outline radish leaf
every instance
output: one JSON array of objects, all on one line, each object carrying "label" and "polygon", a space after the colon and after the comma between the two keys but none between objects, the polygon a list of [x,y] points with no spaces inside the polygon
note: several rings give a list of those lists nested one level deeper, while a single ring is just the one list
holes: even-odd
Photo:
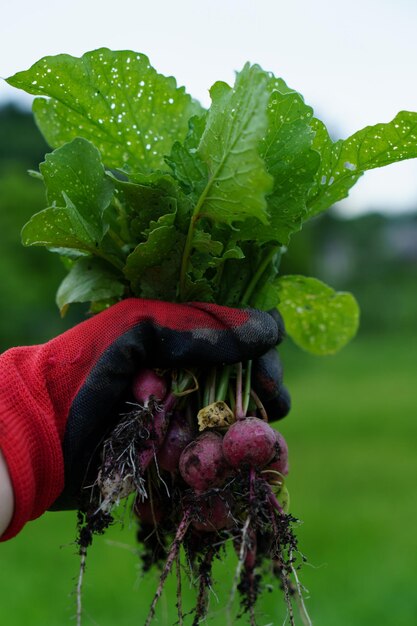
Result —
[{"label": "radish leaf", "polygon": [[357,331],[359,322],[359,311],[357,303],[351,293],[337,292],[317,279],[294,275],[281,276],[277,281],[279,292],[279,309],[284,319],[287,332],[298,346],[307,351],[317,355],[334,354],[353,338]]},{"label": "radish leaf", "polygon": [[206,185],[208,177],[208,171],[207,166],[197,154],[197,149],[206,126],[206,115],[199,117],[195,116],[190,119],[188,133],[182,145],[179,141],[174,143],[170,156],[167,156],[165,160],[172,170],[175,177],[179,182],[186,193],[190,193],[196,201]]},{"label": "radish leaf", "polygon": [[128,181],[114,180],[119,215],[118,219],[120,226],[124,231],[124,238],[132,242],[134,248],[137,243],[146,240],[146,233],[152,221],[156,221],[165,214],[171,214],[176,211],[178,203],[177,197],[178,187],[175,180],[169,176],[157,174],[158,175],[131,177]]},{"label": "radish leaf", "polygon": [[107,227],[103,221],[103,215],[112,198],[114,189],[112,183],[106,176],[98,150],[92,143],[80,138],[76,138],[71,142],[57,149],[53,153],[46,155],[45,162],[41,163],[40,169],[46,188],[48,203],[52,206],[63,206],[66,200],[73,204],[91,237],[100,242]]},{"label": "radish leaf", "polygon": [[[389,123],[366,127],[345,140],[332,141],[324,124],[314,117],[301,95],[258,66],[248,64],[237,74],[233,88],[219,81],[211,89],[211,107],[206,111],[178,86],[173,78],[156,73],[144,54],[101,48],[77,58],[67,55],[44,58],[27,70],[8,79],[9,83],[36,95],[34,110],[38,125],[55,150],[40,167],[50,207],[32,217],[21,233],[24,245],[42,245],[71,259],[69,280],[60,289],[59,306],[91,295],[94,311],[125,295],[178,301],[201,300],[231,306],[251,305],[266,309],[279,305],[287,324],[288,332],[299,345],[316,354],[334,353],[355,334],[359,317],[357,304],[350,294],[338,293],[317,280],[294,276],[278,276],[280,254],[294,233],[308,219],[345,197],[364,171],[417,156],[417,113],[401,112]],[[83,268],[89,268],[86,286],[75,284]],[[95,275],[103,270],[104,284]]]},{"label": "radish leaf", "polygon": [[269,310],[278,307],[280,300],[280,290],[278,285],[276,281],[271,283],[269,282],[265,284],[257,291],[256,296],[253,303],[254,307],[263,310]]},{"label": "radish leaf", "polygon": [[105,174],[98,150],[88,141],[79,138],[47,155],[45,162],[41,164],[40,168],[46,188],[48,200],[52,206],[34,215],[24,227],[22,231],[22,240],[25,246],[42,245],[55,248],[66,248],[88,252],[100,256],[108,256],[111,263],[118,265],[118,250],[108,242],[102,245],[108,226],[104,214],[113,196],[113,184]]},{"label": "radish leaf", "polygon": [[[217,82],[210,90],[212,102],[198,146],[190,148],[190,137],[183,151],[177,144],[169,159],[170,165],[184,183],[194,181],[193,196],[195,203],[194,221],[202,216],[218,223],[230,224],[235,221],[241,221],[250,216],[257,217],[263,224],[268,222],[265,196],[272,188],[272,179],[267,173],[263,162],[258,153],[257,146],[266,129],[266,103],[268,98],[267,87],[268,75],[258,67],[247,64],[238,75],[233,89],[223,82]],[[199,132],[202,130],[200,121]]]},{"label": "radish leaf", "polygon": [[77,260],[72,266],[69,272],[62,282],[57,292],[56,301],[62,316],[64,316],[70,304],[77,302],[91,302],[117,299],[121,298],[125,289],[123,282],[123,277],[110,268],[107,264],[99,259],[88,257],[84,257]]},{"label": "radish leaf", "polygon": [[389,123],[365,127],[345,140],[332,141],[323,123],[316,119],[312,120],[312,127],[317,132],[313,146],[321,154],[321,165],[316,175],[314,184],[309,193],[308,204],[308,213],[310,217],[327,209],[336,202],[346,197],[350,189],[365,171],[403,160],[417,157],[417,113],[402,111]]},{"label": "radish leaf", "polygon": [[50,146],[57,147],[79,136],[91,140],[99,149],[107,166],[117,168],[124,166],[145,171],[162,167],[164,163],[164,155],[168,154],[174,141],[185,137],[190,116],[202,112],[201,106],[186,94],[184,88],[177,88],[174,77],[166,77],[156,72],[145,55],[130,51],[112,51],[103,47],[77,58],[66,54],[43,58],[26,71],[20,72],[8,79],[9,84],[44,97],[35,99],[33,108],[38,125]]},{"label": "radish leaf", "polygon": [[320,163],[319,154],[312,149],[314,134],[310,126],[310,120],[313,113],[312,109],[305,104],[301,96],[296,92],[283,94],[275,89],[277,82],[274,78],[271,83],[274,90],[270,96],[268,104],[268,126],[267,131],[260,145],[260,153],[265,162],[268,171],[274,178],[273,192],[267,196],[268,208],[271,220],[267,227],[253,224],[252,228],[256,227],[257,239],[261,242],[274,240],[287,245],[292,232],[300,230],[302,223],[307,218],[306,198],[316,172]]},{"label": "radish leaf", "polygon": [[251,239],[255,237],[259,243],[273,241],[287,245],[291,235],[302,227],[302,223],[308,218],[306,200],[320,162],[320,154],[312,148],[315,133],[311,126],[313,111],[304,101],[301,95],[288,87],[282,79],[270,76],[268,84],[269,98],[267,106],[268,123],[266,133],[262,138],[259,147],[260,156],[264,159],[267,170],[274,178],[273,191],[267,196],[268,210],[271,222],[265,226],[254,220],[248,220],[242,225],[240,235],[241,239]]},{"label": "radish leaf", "polygon": [[184,238],[174,225],[175,213],[162,216],[150,232],[146,241],[139,243],[127,259],[124,272],[126,277],[130,282],[132,291],[136,296],[157,298],[161,299],[166,298],[175,299],[177,279],[180,267],[182,246]]},{"label": "radish leaf", "polygon": [[230,225],[234,222],[253,217],[265,224],[269,223],[265,196],[272,188],[273,179],[266,171],[265,165],[258,153],[258,147],[267,125],[266,106],[268,98],[267,86],[269,77],[260,67],[247,64],[237,76],[233,89],[224,83],[216,83],[211,90],[212,105],[208,113],[204,128],[201,121],[192,127],[182,151],[177,144],[169,160],[174,173],[179,172],[183,183],[199,176],[190,193],[194,206],[188,229],[182,260],[179,291],[181,299],[185,299],[187,277],[192,270],[192,254],[197,222],[203,218],[218,224]]}]

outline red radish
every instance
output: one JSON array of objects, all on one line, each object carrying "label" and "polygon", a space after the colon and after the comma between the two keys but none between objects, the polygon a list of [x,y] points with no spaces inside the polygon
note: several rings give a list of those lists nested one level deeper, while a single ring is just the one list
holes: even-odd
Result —
[{"label": "red radish", "polygon": [[[155,454],[162,444],[169,424],[169,416],[175,404],[176,399],[173,394],[167,395],[167,387],[165,379],[152,370],[148,369],[143,369],[135,376],[132,386],[132,392],[138,402],[143,405],[143,411],[140,416],[135,427],[138,432],[135,436],[140,440],[136,442],[137,458],[140,471],[143,474],[151,461],[155,458]],[[159,406],[148,406],[152,398]]]},{"label": "red radish", "polygon": [[235,422],[228,430],[223,439],[223,452],[227,461],[232,467],[237,468],[247,465],[258,468],[265,467],[271,460],[277,452],[278,445],[274,430],[263,420],[253,417],[246,417]]},{"label": "red radish", "polygon": [[156,525],[160,523],[164,517],[164,510],[161,502],[157,500],[153,500],[152,502],[148,499],[149,500],[141,501],[137,500],[134,507],[134,511],[142,523],[149,525]]},{"label": "red radish", "polygon": [[155,371],[148,369],[142,369],[135,377],[132,384],[132,391],[136,401],[143,405],[147,406],[151,397],[160,402],[165,398],[167,391],[167,387],[165,379],[157,374]]},{"label": "red radish", "polygon": [[178,471],[179,460],[183,449],[194,439],[194,433],[193,429],[186,418],[179,413],[175,413],[171,419],[169,426],[162,445],[157,454],[157,461],[160,468],[172,473]]},{"label": "red radish", "polygon": [[287,475],[289,471],[288,452],[288,446],[284,438],[281,433],[275,431],[276,435],[276,440],[278,444],[279,450],[276,460],[269,464],[267,468],[278,472],[283,475]]},{"label": "red radish", "polygon": [[[255,624],[254,608],[258,593],[260,573],[255,568],[265,557],[265,549],[271,560],[279,563],[279,575],[287,597],[289,585],[282,545],[294,547],[296,542],[289,525],[291,520],[286,514],[288,497],[282,475],[288,473],[288,449],[284,438],[265,421],[253,416],[240,418],[228,428],[224,437],[215,429],[207,430],[194,439],[197,425],[180,413],[172,414],[178,397],[168,391],[166,381],[152,370],[142,370],[134,379],[133,388],[136,404],[131,412],[123,416],[103,445],[103,460],[97,481],[101,491],[99,506],[87,522],[80,543],[83,556],[94,532],[100,532],[112,522],[112,508],[132,491],[138,495],[133,509],[141,524],[138,535],[154,536],[159,548],[152,544],[143,560],[150,565],[155,562],[165,541],[164,536],[176,530],[145,625],[149,626],[168,574],[176,560],[179,569],[179,551],[182,544],[191,558],[198,561],[199,586],[193,624],[200,623],[207,615],[212,565],[219,540],[232,539],[238,552],[239,564],[234,584],[242,596],[242,606],[249,615],[251,624]],[[161,501],[156,490],[156,500],[146,499],[149,480],[164,480],[158,468],[173,475],[165,477],[174,493]],[[182,620],[181,595],[181,574],[177,579],[178,616]],[[148,469],[154,460],[157,466],[152,473]],[[218,489],[228,480],[227,489]],[[216,544],[214,533],[221,533]],[[185,408],[191,413],[191,404]]]},{"label": "red radish", "polygon": [[212,496],[199,503],[198,519],[193,522],[193,526],[196,530],[206,532],[213,532],[224,529],[230,529],[235,524],[231,513],[229,504],[218,494],[213,494]]},{"label": "red radish", "polygon": [[211,432],[205,432],[189,444],[183,451],[180,457],[179,468],[182,477],[186,483],[197,491],[205,491],[211,488],[217,487],[222,485],[226,479],[228,467],[223,454],[222,445],[222,439],[221,435]]},{"label": "red radish", "polygon": [[154,459],[157,451],[162,444],[169,422],[169,417],[177,399],[173,394],[169,394],[162,403],[144,405],[125,415],[116,426],[103,446],[103,458],[97,481],[101,494],[100,510],[109,513],[120,500],[136,490],[142,497],[146,497],[143,478],[145,470]]},{"label": "red radish", "polygon": [[137,460],[142,473],[143,473],[151,461],[155,458],[156,454],[164,440],[169,423],[169,416],[176,402],[176,397],[170,393],[158,410],[144,417],[143,422],[140,426],[144,431],[147,431],[147,437],[142,439],[138,446]]}]

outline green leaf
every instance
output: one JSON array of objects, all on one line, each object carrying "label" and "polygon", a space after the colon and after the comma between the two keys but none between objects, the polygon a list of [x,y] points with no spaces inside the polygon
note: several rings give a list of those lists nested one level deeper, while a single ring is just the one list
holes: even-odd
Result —
[{"label": "green leaf", "polygon": [[209,280],[204,277],[193,279],[189,276],[187,276],[184,292],[184,299],[189,302],[197,301],[200,302],[214,302],[214,291],[213,286]]},{"label": "green leaf", "polygon": [[127,231],[127,236],[136,244],[145,240],[152,221],[156,223],[163,215],[175,213],[177,206],[178,185],[174,179],[168,175],[156,173],[148,176],[135,175],[128,181],[114,180],[117,201],[120,211],[119,220],[124,221],[124,230]]},{"label": "green leaf", "polygon": [[[195,285],[196,281],[206,280],[208,284],[211,280],[205,276],[210,269],[213,260],[221,256],[223,249],[223,244],[219,241],[213,240],[211,234],[203,230],[201,226],[194,231],[193,244],[193,250],[190,257],[189,263],[187,295],[187,300],[191,299],[190,290],[190,285]],[[211,285],[210,290],[211,295],[213,290]],[[210,272],[212,276],[214,272]],[[183,296],[185,299],[185,292]]]},{"label": "green leaf", "polygon": [[260,289],[256,290],[255,294],[255,298],[253,300],[253,307],[262,310],[267,311],[274,308],[278,307],[280,300],[280,290],[279,286],[276,282],[269,282],[263,285]]},{"label": "green leaf", "polygon": [[66,312],[70,304],[76,302],[80,303],[92,301],[103,301],[115,298],[121,298],[124,292],[125,288],[122,275],[116,272],[107,264],[99,259],[83,257],[76,261],[72,266],[68,274],[61,283],[56,296],[56,302],[63,316]]},{"label": "green leaf", "polygon": [[40,169],[46,188],[48,203],[52,206],[58,207],[70,204],[76,207],[77,212],[93,239],[100,241],[104,235],[106,229],[103,220],[103,215],[112,198],[114,190],[112,182],[106,176],[98,150],[93,144],[81,138],[77,138],[46,156],[45,162],[41,163]]},{"label": "green leaf", "polygon": [[75,260],[81,257],[89,256],[87,252],[71,248],[53,247],[48,247],[49,251],[60,255],[60,260],[68,270],[72,265],[73,260]]},{"label": "green leaf", "polygon": [[202,192],[207,182],[208,174],[207,166],[196,153],[197,149],[206,126],[207,115],[199,117],[195,116],[189,120],[189,130],[186,138],[183,144],[178,141],[174,143],[170,156],[166,157],[165,161],[171,168],[175,177],[180,183],[186,193],[191,193],[196,197]]},{"label": "green leaf", "polygon": [[[242,303],[242,298],[251,282],[262,257],[263,249],[259,247],[256,241],[248,241],[242,243],[242,247],[234,247],[233,244],[228,249],[237,251],[237,255],[230,258],[225,262],[221,272],[221,279],[218,284],[216,302],[221,303],[227,306],[239,307]],[[228,254],[226,249],[225,255]]]},{"label": "green leaf", "polygon": [[83,251],[98,253],[107,228],[103,215],[113,196],[113,185],[105,174],[98,150],[90,143],[82,139],[76,139],[48,155],[40,167],[46,187],[48,200],[53,206],[34,215],[22,229],[22,241],[24,245],[43,245],[54,248],[70,248]]},{"label": "green leaf", "polygon": [[384,166],[398,161],[417,157],[417,113],[413,112],[401,111],[391,122],[368,126],[354,134],[345,140],[332,141],[323,123],[318,120],[312,120],[312,127],[316,131],[316,135],[313,146],[321,155],[321,165],[316,175],[314,185],[309,193],[308,204],[308,214],[312,216],[327,209],[336,202],[341,200],[347,196],[350,189],[366,170]]},{"label": "green leaf", "polygon": [[[219,285],[223,280],[223,270],[227,261],[234,259],[244,259],[244,252],[238,247],[227,241],[223,242],[219,240],[224,233],[224,229],[214,229],[211,234],[203,230],[203,219],[194,233],[193,244],[193,250],[190,256],[188,273],[185,280],[184,289],[182,296],[185,301],[195,300],[213,302],[216,300],[215,295],[219,289]],[[210,227],[206,222],[205,226]]]},{"label": "green leaf", "polygon": [[146,241],[138,244],[132,253],[128,256],[124,272],[126,277],[130,282],[132,291],[136,296],[150,298],[174,300],[176,296],[178,276],[179,272],[183,242],[184,237],[179,233],[174,224],[166,224],[166,218],[164,215],[161,219],[164,225],[160,225],[160,220],[155,228],[150,232]]},{"label": "green leaf", "polygon": [[120,168],[123,164],[131,169],[150,170],[164,166],[164,156],[170,152],[173,142],[185,138],[189,117],[202,112],[202,107],[186,94],[184,88],[177,88],[175,79],[157,73],[145,55],[130,51],[114,51],[102,48],[86,53],[80,59],[66,54],[43,58],[26,71],[20,72],[9,78],[7,82],[32,94],[44,97],[35,99],[33,107],[37,122],[48,143],[55,148],[79,135],[90,140],[99,148],[106,166]]},{"label": "green leaf", "polygon": [[337,292],[317,279],[294,275],[282,276],[278,281],[280,302],[279,309],[284,319],[287,332],[298,345],[305,350],[317,355],[323,355],[335,353],[351,340],[357,332],[359,321],[359,309],[356,301],[350,293]]},{"label": "green leaf", "polygon": [[[272,179],[267,173],[257,150],[261,138],[265,132],[267,123],[266,114],[268,74],[264,72],[258,67],[247,64],[238,75],[233,89],[221,82],[216,83],[210,90],[212,102],[201,138],[197,147],[191,147],[193,139],[189,139],[182,151],[177,144],[168,161],[183,183],[193,187],[195,204],[194,219],[205,217],[217,222],[230,224],[237,220],[243,220],[250,216],[255,217],[263,223],[268,221],[265,196],[272,188]],[[202,130],[201,123],[194,135],[199,136]]]},{"label": "green leaf", "polygon": [[72,203],[68,202],[66,208],[48,208],[32,216],[28,223],[22,228],[22,242],[24,246],[40,245],[61,248],[70,248],[83,251],[92,252],[95,245],[94,239],[90,235],[89,230],[80,216],[76,208]]},{"label": "green leaf", "polygon": [[[272,77],[269,82],[270,95],[267,109],[268,113],[268,125],[267,130],[259,145],[260,156],[264,159],[267,170],[274,178],[273,190],[267,197],[270,222],[266,226],[257,220],[249,219],[241,225],[235,234],[236,240],[256,239],[260,244],[271,241],[284,245],[288,244],[291,234],[299,230],[307,216],[306,198],[314,180],[314,176],[319,166],[320,158],[318,153],[312,149],[314,134],[310,126],[313,110],[305,104],[300,94],[287,88],[283,80]],[[277,89],[285,89],[283,93]]]},{"label": "green leaf", "polygon": [[[284,94],[274,90],[270,97],[268,105],[268,126],[266,134],[260,145],[260,153],[266,164],[267,170],[274,178],[273,192],[267,198],[270,217],[270,226],[263,228],[263,233],[258,237],[258,241],[270,241],[273,234],[273,239],[281,244],[288,244],[290,235],[299,230],[306,217],[306,198],[320,163],[319,154],[312,147],[314,134],[310,126],[310,120],[313,113],[312,109],[304,103],[303,98],[296,92]],[[273,80],[271,84],[275,85],[277,81]]]},{"label": "green leaf", "polygon": [[219,241],[213,240],[210,233],[206,232],[201,229],[195,229],[193,241],[193,246],[197,251],[208,254],[213,256],[217,256],[221,255],[223,248],[223,244]]},{"label": "green leaf", "polygon": [[219,257],[213,257],[209,262],[209,267],[217,267],[225,262],[225,261],[233,259],[237,260],[244,258],[244,254],[241,248],[232,243],[230,243]]},{"label": "green leaf", "polygon": [[[194,207],[190,221],[181,265],[180,286],[180,299],[185,299],[187,277],[193,279],[189,275],[194,243],[194,233],[199,220],[209,220],[216,225],[223,224],[227,225],[253,217],[265,224],[269,223],[266,208],[266,194],[272,190],[272,177],[266,172],[265,165],[258,153],[258,145],[267,127],[266,106],[268,98],[267,86],[270,76],[258,67],[247,64],[238,75],[233,89],[224,83],[216,83],[211,90],[212,105],[208,113],[206,123],[197,148],[189,148],[187,157],[175,162],[175,151],[170,157],[170,163],[174,173],[176,166],[181,170],[181,181],[187,181],[187,167],[192,172],[203,173],[206,179],[197,181],[190,194],[194,202]],[[188,142],[196,141],[188,135]]]}]

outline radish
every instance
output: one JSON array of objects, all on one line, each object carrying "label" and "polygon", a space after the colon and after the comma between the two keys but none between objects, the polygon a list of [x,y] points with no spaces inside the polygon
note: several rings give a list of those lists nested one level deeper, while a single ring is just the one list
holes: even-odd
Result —
[{"label": "radish", "polygon": [[[293,519],[287,512],[288,493],[284,484],[284,474],[288,474],[288,449],[284,437],[269,425],[264,406],[262,413],[266,419],[246,415],[262,406],[249,406],[250,368],[236,367],[234,415],[239,417],[232,425],[218,422],[197,436],[198,420],[190,417],[201,412],[200,398],[189,399],[189,373],[185,374],[179,386],[177,371],[172,374],[176,384],[172,393],[167,379],[150,370],[141,370],[132,381],[133,410],[123,416],[104,444],[102,464],[97,481],[101,494],[98,507],[90,514],[86,514],[84,527],[80,525],[80,553],[85,564],[86,549],[94,532],[101,532],[112,522],[111,511],[120,499],[134,491],[137,495],[133,510],[139,520],[138,540],[147,544],[141,559],[147,569],[164,561],[158,588],[152,601],[146,625],[150,624],[167,577],[173,566],[177,565],[177,600],[179,623],[182,623],[180,561],[180,547],[184,547],[189,564],[199,581],[194,616],[193,626],[198,624],[207,616],[209,593],[212,583],[211,573],[214,560],[221,557],[221,547],[228,539],[234,543],[239,559],[232,590],[240,593],[242,610],[248,613],[251,626],[256,623],[254,609],[260,589],[261,572],[257,570],[267,559],[271,562],[289,606],[292,590],[289,576],[292,553],[297,544],[291,526]],[[225,397],[225,381],[218,383],[223,392],[216,394],[215,376],[209,374],[204,379],[209,391],[203,394],[207,407],[222,401],[215,400],[217,395]],[[214,532],[220,536],[213,542]],[[246,383],[242,385],[245,370]]]},{"label": "radish", "polygon": [[160,468],[169,472],[173,473],[178,471],[179,461],[182,451],[194,438],[194,430],[184,416],[179,413],[175,413],[171,419],[169,426],[162,445],[156,455],[158,464]]},{"label": "radish", "polygon": [[140,404],[134,405],[134,409],[123,416],[104,443],[103,447],[102,462],[97,481],[101,494],[101,501],[99,509],[107,513],[123,498],[136,490],[144,499],[146,495],[143,476],[145,471],[154,458],[164,439],[168,427],[170,414],[175,404],[176,398],[171,394],[167,394],[167,388],[166,381],[151,370],[144,369],[140,371],[133,381],[133,393]]},{"label": "radish", "polygon": [[154,371],[149,369],[142,369],[135,377],[132,384],[132,392],[137,402],[147,407],[152,398],[161,403],[167,394],[167,385],[165,379]]},{"label": "radish", "polygon": [[232,528],[235,524],[230,508],[230,504],[226,499],[224,495],[214,494],[198,502],[197,519],[194,520],[192,525],[196,530],[204,532],[215,532],[220,530]]},{"label": "radish", "polygon": [[246,417],[235,422],[228,430],[223,439],[223,450],[224,456],[228,463],[234,468],[238,468],[246,465],[252,467],[261,468],[267,465],[271,461],[278,450],[278,443],[275,435],[275,431],[264,421],[255,417]]},{"label": "radish", "polygon": [[267,470],[272,470],[277,472],[285,476],[289,474],[288,450],[288,446],[282,434],[277,431],[275,431],[276,440],[278,445],[279,451],[275,460],[267,466]]},{"label": "radish", "polygon": [[137,516],[141,522],[146,525],[156,526],[162,521],[165,516],[165,512],[161,501],[157,500],[152,500],[148,499],[144,501],[136,500],[134,507],[134,511]]},{"label": "radish", "polygon": [[205,432],[198,437],[185,448],[180,456],[179,465],[180,474],[186,483],[198,492],[220,486],[226,481],[228,467],[223,453],[222,438],[219,434],[212,432]]}]

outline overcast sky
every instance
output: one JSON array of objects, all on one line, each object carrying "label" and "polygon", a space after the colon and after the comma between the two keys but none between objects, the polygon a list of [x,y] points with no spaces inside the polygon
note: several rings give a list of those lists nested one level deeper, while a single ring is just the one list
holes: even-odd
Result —
[{"label": "overcast sky", "polygon": [[[335,0],[176,0],[149,0],[145,2],[138,0],[75,0],[53,3],[42,0],[20,0],[4,3],[0,15],[0,76],[6,77],[29,66],[43,56],[65,52],[76,56],[103,45],[115,49],[131,49],[147,54],[158,71],[172,75],[205,105],[209,105],[208,88],[218,79],[233,83],[235,70],[239,70],[248,59],[284,78],[291,87],[298,90],[336,137],[344,137],[369,124],[390,121],[400,109],[417,111],[417,0],[353,0],[342,2]],[[340,203],[340,210],[350,215],[374,208],[399,211],[417,209],[417,160],[366,173],[346,200]],[[0,103],[13,98],[29,104],[31,100],[0,81]]]}]

